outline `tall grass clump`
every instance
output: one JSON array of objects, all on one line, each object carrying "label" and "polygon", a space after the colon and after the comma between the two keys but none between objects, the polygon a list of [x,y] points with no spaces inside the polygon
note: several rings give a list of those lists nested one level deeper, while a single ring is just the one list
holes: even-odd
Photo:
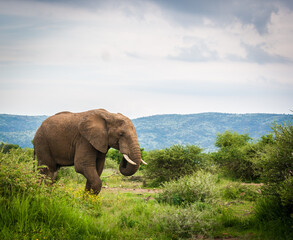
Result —
[{"label": "tall grass clump", "polygon": [[39,173],[35,171],[36,167],[36,163],[32,161],[33,157],[33,152],[29,149],[23,149],[25,150],[20,149],[11,149],[9,153],[0,152],[0,192],[1,196],[9,197],[14,194],[24,193],[35,193],[41,189],[41,182],[42,177]]},{"label": "tall grass clump", "polygon": [[237,199],[241,200],[254,201],[260,196],[260,186],[252,186],[244,185],[238,182],[232,182],[224,186],[219,189],[220,191],[221,197],[226,200],[235,200]]},{"label": "tall grass clump", "polygon": [[183,208],[171,206],[163,210],[157,218],[155,218],[153,222],[161,226],[161,230],[172,235],[170,239],[206,239],[204,238],[212,236],[213,226],[216,224],[215,217],[217,213],[216,208],[210,205],[204,204],[196,203],[191,205],[187,208]]},{"label": "tall grass clump", "polygon": [[71,167],[63,167],[58,171],[58,175],[56,180],[58,181],[60,180],[66,183],[74,181],[77,183],[85,183],[86,179],[85,178],[82,174],[76,172],[74,166],[69,166]]},{"label": "tall grass clump", "polygon": [[74,196],[72,191],[67,191],[56,184],[52,186],[44,184],[43,177],[36,170],[36,163],[33,161],[32,150],[14,149],[5,154],[0,151],[0,224],[1,228],[0,233],[0,239],[109,239],[111,236],[102,232],[96,224],[93,217],[87,214],[87,210],[97,204],[93,204],[93,201],[89,201],[89,197],[83,195],[79,197]]},{"label": "tall grass clump", "polygon": [[218,194],[218,189],[216,185],[217,180],[217,176],[207,172],[202,171],[204,170],[200,170],[189,176],[185,176],[175,181],[175,180],[163,184],[163,192],[159,194],[158,199],[159,202],[164,202],[175,205],[186,205],[196,202],[202,202],[209,203],[213,201],[217,198]]},{"label": "tall grass clump", "polygon": [[284,208],[282,202],[276,197],[260,197],[256,202],[254,210],[254,225],[259,231],[262,239],[274,239],[278,240],[289,239],[293,239],[293,214],[288,215],[288,208]]}]

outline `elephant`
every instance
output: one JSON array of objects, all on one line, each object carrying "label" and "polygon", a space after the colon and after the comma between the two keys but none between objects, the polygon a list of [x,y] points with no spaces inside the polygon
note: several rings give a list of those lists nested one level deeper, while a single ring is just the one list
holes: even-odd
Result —
[{"label": "elephant", "polygon": [[40,168],[41,173],[45,174],[54,181],[57,176],[58,168],[65,166],[74,166],[76,172],[82,174],[87,179],[85,190],[97,194],[101,191],[102,185],[101,176],[104,166],[106,154],[110,148],[114,148],[118,150],[124,155],[119,167],[120,172],[126,176],[131,176],[137,171],[141,163],[146,164],[141,158],[141,154],[136,131],[134,126],[130,119],[119,113],[111,113],[103,109],[97,109],[79,113],[65,112],[60,112],[46,119],[37,130],[33,140],[34,149],[34,153],[37,157],[39,166],[46,166]]}]

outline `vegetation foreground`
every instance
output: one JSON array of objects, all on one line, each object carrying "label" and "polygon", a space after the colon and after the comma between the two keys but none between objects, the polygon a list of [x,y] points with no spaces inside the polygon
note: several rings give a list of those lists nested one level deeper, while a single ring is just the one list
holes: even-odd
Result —
[{"label": "vegetation foreground", "polygon": [[57,180],[53,185],[36,171],[36,163],[33,159],[33,149],[12,149],[0,152],[0,239],[293,239],[293,175],[293,130],[292,125],[274,126],[274,135],[264,136],[258,143],[249,143],[249,136],[228,132],[218,135],[216,145],[219,149],[218,152],[206,154],[196,146],[184,146],[176,145],[167,149],[143,152],[143,156],[150,164],[131,177],[123,177],[118,172],[119,154],[113,150],[109,152],[102,178],[104,188],[98,196],[84,192],[85,178],[75,172],[73,167],[61,168]]}]

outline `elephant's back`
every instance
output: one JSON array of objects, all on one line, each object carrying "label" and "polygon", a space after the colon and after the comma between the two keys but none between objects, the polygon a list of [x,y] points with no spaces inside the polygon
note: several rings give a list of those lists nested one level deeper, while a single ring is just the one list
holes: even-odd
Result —
[{"label": "elephant's back", "polygon": [[77,130],[77,126],[79,121],[79,115],[74,113],[68,112],[63,112],[56,114],[46,119],[41,126],[47,134],[53,137],[58,137],[65,136],[69,134],[73,131]]}]

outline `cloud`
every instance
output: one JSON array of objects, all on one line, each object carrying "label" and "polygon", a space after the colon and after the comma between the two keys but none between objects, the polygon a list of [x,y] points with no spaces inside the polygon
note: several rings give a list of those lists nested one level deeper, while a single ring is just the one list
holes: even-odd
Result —
[{"label": "cloud", "polygon": [[215,61],[217,61],[219,57],[218,56],[217,52],[214,50],[209,49],[203,41],[198,41],[197,43],[192,46],[188,48],[179,48],[179,54],[175,56],[169,56],[170,59],[186,61],[195,62]]},{"label": "cloud", "polygon": [[[267,25],[270,21],[270,17],[273,12],[277,12],[278,8],[278,2],[271,0],[262,0],[256,1],[250,0],[246,1],[230,0],[223,1],[211,0],[207,1],[193,0],[185,0],[181,1],[171,0],[157,0],[153,2],[159,3],[162,7],[170,10],[171,14],[169,15],[173,20],[178,22],[183,25],[188,25],[193,24],[199,21],[199,16],[209,18],[215,22],[220,26],[224,26],[237,19],[246,25],[253,24],[257,30],[261,33],[265,33],[267,30]],[[286,3],[286,1],[279,1],[282,2]]]},{"label": "cloud", "polygon": [[278,55],[271,55],[264,50],[262,45],[252,46],[244,44],[243,44],[245,49],[247,53],[246,60],[252,62],[256,62],[260,64],[271,63],[288,63],[293,61],[285,57]]}]

